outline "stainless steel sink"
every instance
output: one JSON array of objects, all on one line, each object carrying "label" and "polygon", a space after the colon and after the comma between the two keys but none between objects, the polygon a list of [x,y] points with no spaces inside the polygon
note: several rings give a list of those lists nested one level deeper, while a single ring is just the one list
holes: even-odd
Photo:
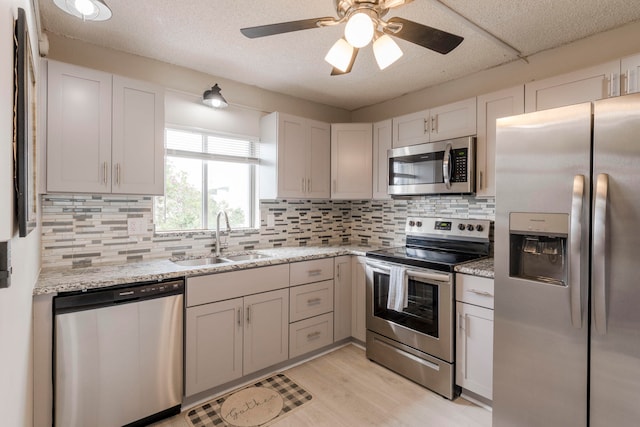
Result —
[{"label": "stainless steel sink", "polygon": [[246,253],[248,254],[230,255],[224,256],[224,260],[225,259],[232,261],[240,261],[255,260],[259,259],[268,258],[269,256],[257,253]]},{"label": "stainless steel sink", "polygon": [[177,260],[171,261],[178,265],[185,266],[201,266],[218,264],[230,262],[232,261],[224,258],[212,257],[207,257],[205,258],[198,258],[181,260]]}]

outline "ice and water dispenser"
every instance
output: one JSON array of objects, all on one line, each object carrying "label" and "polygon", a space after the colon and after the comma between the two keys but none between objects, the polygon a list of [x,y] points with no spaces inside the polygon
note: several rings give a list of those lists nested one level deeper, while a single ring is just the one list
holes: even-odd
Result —
[{"label": "ice and water dispenser", "polygon": [[521,213],[511,212],[509,220],[509,230],[510,250],[509,257],[510,277],[549,284],[567,286],[568,269],[567,246],[569,230],[569,215],[552,213]]}]

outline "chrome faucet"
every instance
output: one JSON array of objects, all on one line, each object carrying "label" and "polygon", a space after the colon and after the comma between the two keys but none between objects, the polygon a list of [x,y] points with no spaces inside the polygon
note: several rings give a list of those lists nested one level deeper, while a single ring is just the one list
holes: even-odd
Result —
[{"label": "chrome faucet", "polygon": [[231,234],[231,230],[227,213],[223,210],[218,212],[216,220],[216,229],[215,252],[215,256],[218,257],[221,255],[220,242],[220,218],[223,213],[226,223],[227,233]]}]

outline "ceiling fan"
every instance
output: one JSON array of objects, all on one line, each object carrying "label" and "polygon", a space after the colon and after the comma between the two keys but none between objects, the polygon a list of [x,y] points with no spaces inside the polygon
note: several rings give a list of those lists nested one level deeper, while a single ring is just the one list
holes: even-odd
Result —
[{"label": "ceiling fan", "polygon": [[398,17],[392,17],[387,20],[382,20],[389,10],[409,3],[414,0],[334,0],[338,18],[330,17],[315,18],[250,27],[241,29],[242,34],[249,38],[256,38],[296,31],[341,24],[346,22],[344,38],[339,39],[330,50],[325,58],[333,67],[331,75],[347,74],[351,71],[359,49],[373,41],[374,54],[379,67],[383,69],[390,65],[402,56],[402,51],[390,36],[396,37],[442,54],[448,54],[463,41],[463,37]]}]

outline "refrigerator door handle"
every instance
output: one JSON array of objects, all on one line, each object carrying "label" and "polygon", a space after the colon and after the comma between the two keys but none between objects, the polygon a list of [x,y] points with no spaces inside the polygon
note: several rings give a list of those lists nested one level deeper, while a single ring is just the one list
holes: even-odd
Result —
[{"label": "refrigerator door handle", "polygon": [[584,175],[575,175],[573,183],[573,188],[570,223],[570,252],[569,277],[571,316],[572,325],[576,328],[582,329],[582,310],[581,287],[581,274],[582,216],[584,193],[584,186],[585,180]]},{"label": "refrigerator door handle", "polygon": [[445,147],[444,157],[442,165],[443,173],[444,183],[447,189],[451,189],[450,177],[451,179],[451,152],[452,148],[451,144],[447,144],[446,149]]},{"label": "refrigerator door handle", "polygon": [[595,328],[598,333],[604,335],[607,331],[606,294],[606,279],[605,275],[606,271],[605,257],[606,241],[606,220],[608,197],[608,174],[598,174],[596,184],[596,191],[594,213],[593,238],[593,276],[594,302],[594,309]]}]

